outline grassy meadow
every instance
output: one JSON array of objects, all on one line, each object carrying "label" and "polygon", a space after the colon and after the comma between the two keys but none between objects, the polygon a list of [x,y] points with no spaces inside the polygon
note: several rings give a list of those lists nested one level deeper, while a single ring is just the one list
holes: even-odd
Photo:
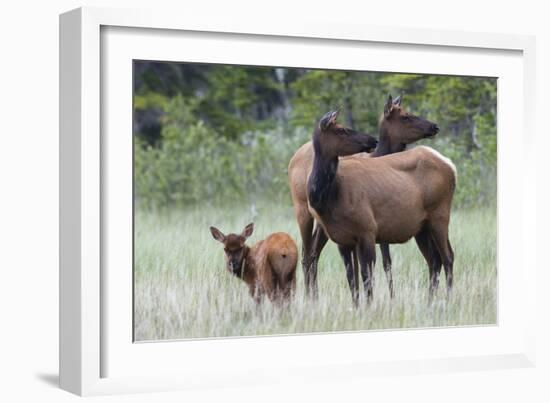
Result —
[{"label": "grassy meadow", "polygon": [[214,225],[226,233],[239,232],[248,222],[255,221],[255,232],[249,240],[250,245],[277,230],[290,233],[301,250],[301,242],[290,201],[287,205],[280,203],[215,207],[201,206],[155,211],[138,209],[135,213],[134,286],[134,337],[136,341],[215,337],[221,337],[406,328],[495,324],[497,319],[496,208],[487,206],[453,211],[451,218],[450,237],[455,253],[453,296],[447,301],[445,297],[445,279],[442,271],[438,293],[432,305],[428,305],[428,269],[414,241],[391,247],[395,293],[395,298],[390,300],[378,248],[373,303],[368,306],[363,301],[358,309],[353,308],[342,261],[334,244],[330,242],[324,250],[319,265],[319,298],[316,302],[305,298],[301,265],[298,263],[297,292],[290,306],[285,308],[276,308],[267,301],[257,308],[249,296],[247,285],[225,271],[223,248],[210,234],[209,226]]},{"label": "grassy meadow", "polygon": [[[134,198],[134,337],[136,341],[383,329],[494,324],[497,319],[496,218],[497,131],[497,79],[484,77],[393,73],[268,66],[247,66],[139,60],[133,61]],[[290,198],[287,165],[298,148],[309,140],[322,115],[341,105],[340,124],[380,137],[390,132],[379,132],[380,118],[395,123],[394,104],[439,126],[437,137],[417,141],[438,151],[455,163],[459,179],[454,193],[450,237],[455,252],[454,293],[447,302],[443,272],[435,302],[428,306],[428,268],[414,241],[391,247],[395,296],[390,302],[379,251],[375,271],[374,300],[368,307],[362,299],[359,309],[353,308],[342,261],[334,244],[327,245],[318,266],[319,300],[305,299],[302,269],[299,263],[297,293],[289,307],[275,309],[268,301],[256,307],[244,282],[226,272],[222,245],[213,239],[208,228],[213,225],[226,233],[241,232],[246,224],[255,222],[255,231],[248,243],[253,243],[278,230],[290,233],[301,250],[301,242]]]}]

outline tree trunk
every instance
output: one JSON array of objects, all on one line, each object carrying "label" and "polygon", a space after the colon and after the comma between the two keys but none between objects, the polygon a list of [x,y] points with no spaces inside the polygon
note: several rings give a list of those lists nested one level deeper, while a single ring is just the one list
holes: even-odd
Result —
[{"label": "tree trunk", "polygon": [[471,153],[473,150],[481,148],[478,142],[477,134],[478,135],[476,120],[479,114],[479,111],[476,115],[471,118],[470,133],[470,140],[468,143],[468,153]]}]

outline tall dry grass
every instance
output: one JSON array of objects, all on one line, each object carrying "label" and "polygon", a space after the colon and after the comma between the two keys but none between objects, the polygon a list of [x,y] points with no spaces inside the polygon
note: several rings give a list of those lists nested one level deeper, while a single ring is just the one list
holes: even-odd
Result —
[{"label": "tall dry grass", "polygon": [[384,329],[495,324],[497,315],[496,208],[484,206],[474,210],[453,211],[449,237],[455,250],[454,291],[450,301],[445,298],[443,273],[437,298],[431,306],[427,304],[428,278],[427,266],[413,240],[406,244],[392,246],[395,298],[390,301],[386,280],[378,257],[375,273],[374,300],[368,307],[363,301],[359,309],[353,309],[342,263],[334,244],[330,243],[323,252],[319,266],[319,300],[311,301],[304,297],[303,277],[299,266],[297,293],[291,305],[283,309],[273,307],[269,302],[255,306],[244,283],[228,274],[224,267],[222,246],[212,239],[208,227],[213,224],[226,232],[239,232],[250,220],[256,223],[250,244],[275,231],[289,232],[300,248],[300,239],[292,208],[266,204],[260,208],[199,206],[192,209],[155,212],[137,211],[135,216],[134,297],[135,341],[151,340],[258,335]]}]

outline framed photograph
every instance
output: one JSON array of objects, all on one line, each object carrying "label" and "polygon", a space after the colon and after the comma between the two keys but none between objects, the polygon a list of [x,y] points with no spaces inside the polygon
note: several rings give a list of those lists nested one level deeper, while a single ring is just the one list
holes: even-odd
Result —
[{"label": "framed photograph", "polygon": [[525,36],[327,24],[316,21],[292,25],[193,18],[164,12],[83,8],[60,15],[60,381],[62,388],[83,395],[196,388],[292,381],[296,374],[309,379],[345,379],[348,375],[393,374],[534,366],[534,317],[536,264],[531,235],[535,233],[533,149],[534,38]]}]

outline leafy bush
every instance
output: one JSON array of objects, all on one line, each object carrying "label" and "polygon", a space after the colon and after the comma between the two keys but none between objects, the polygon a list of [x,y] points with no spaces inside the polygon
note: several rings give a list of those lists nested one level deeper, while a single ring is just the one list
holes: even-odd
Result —
[{"label": "leafy bush", "polygon": [[434,140],[425,141],[425,144],[434,148],[444,155],[452,160],[456,167],[458,179],[453,201],[454,207],[469,208],[484,205],[495,205],[497,198],[497,141],[495,124],[492,117],[476,116],[477,138],[477,147],[472,147],[468,153],[463,150],[468,149],[468,144],[464,144],[464,137],[450,136],[439,136]]},{"label": "leafy bush", "polygon": [[148,144],[135,137],[135,199],[143,207],[153,208],[174,205],[179,206],[200,203],[232,203],[245,199],[253,201],[258,198],[267,198],[279,200],[288,199],[287,168],[288,162],[296,149],[310,137],[306,130],[297,129],[289,134],[280,128],[262,132],[247,132],[237,141],[231,140],[206,127],[203,122],[193,117],[191,104],[178,95],[172,99],[163,118],[162,140],[157,147]]}]

